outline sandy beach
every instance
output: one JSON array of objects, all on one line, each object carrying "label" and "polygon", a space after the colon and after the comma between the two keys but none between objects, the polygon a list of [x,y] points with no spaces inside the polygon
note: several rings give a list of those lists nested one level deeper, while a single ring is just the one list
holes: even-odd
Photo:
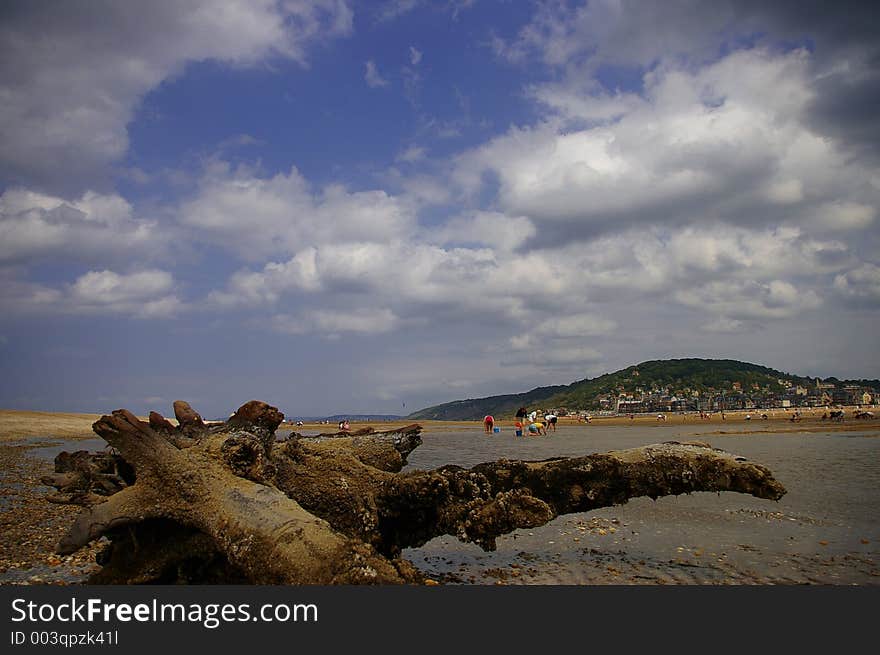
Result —
[{"label": "sandy beach", "polygon": [[[677,525],[687,533],[690,511],[699,523],[702,509],[688,507],[687,500],[677,505],[632,502],[625,507],[563,517],[544,528],[509,537],[517,543],[495,554],[473,554],[471,547],[463,548],[453,537],[435,541],[414,553],[413,561],[444,582],[454,584],[738,584],[814,583],[869,584],[880,583],[873,553],[876,536],[863,529],[850,549],[823,559],[823,550],[774,556],[793,570],[786,576],[750,574],[727,563],[729,556],[709,550],[718,566],[700,569],[701,547],[684,543],[675,545],[677,557],[652,563],[625,541],[615,540],[611,550],[601,548],[616,532],[634,532],[638,522]],[[772,467],[777,455],[781,466],[793,466],[784,449],[811,444],[807,436],[816,435],[832,448],[849,446],[854,440],[827,441],[835,435],[860,437],[859,442],[874,445],[880,435],[880,420],[847,419],[840,424],[821,419],[822,411],[802,412],[800,421],[791,421],[792,411],[777,410],[761,421],[760,414],[740,412],[702,419],[697,415],[668,415],[658,422],[656,415],[630,417],[594,417],[589,424],[565,417],[559,420],[558,432],[548,436],[516,440],[513,436],[513,418],[496,422],[502,431],[487,438],[478,421],[423,421],[425,443],[409,458],[414,467],[432,467],[447,463],[466,465],[512,455],[524,459],[574,455],[588,445],[609,451],[630,441],[642,443],[694,438],[734,452],[753,443],[758,450],[755,459]],[[40,484],[40,477],[50,472],[58,450],[99,449],[102,445],[90,428],[99,415],[0,410],[0,584],[79,584],[94,568],[98,544],[62,559],[54,554],[54,546],[79,512],[79,507],[49,503],[49,488]],[[761,507],[755,511],[769,522],[799,521],[798,525],[819,521],[795,510],[791,516]],[[300,426],[285,424],[279,430],[293,430],[306,434],[335,431],[336,424],[311,423]],[[656,554],[674,544],[659,541],[648,546],[642,536],[638,546]],[[382,430],[408,422],[352,423],[352,430],[369,425]],[[793,469],[799,484],[809,484],[809,475]],[[765,443],[776,443],[781,452],[760,450]],[[711,529],[735,529],[725,522]],[[776,442],[775,435],[791,437],[784,442]],[[567,539],[567,550],[554,545]],[[697,564],[682,563],[687,555]],[[834,570],[832,578],[821,573]],[[667,516],[669,507],[679,508]]]},{"label": "sandy beach", "polygon": [[[868,426],[880,424],[880,411],[873,407],[866,408],[878,416],[873,420],[863,421],[850,418],[858,408],[848,406],[845,410],[848,418],[843,424],[820,419],[829,410],[817,409],[799,410],[800,421],[791,421],[794,411],[787,409],[725,412],[724,418],[717,412],[704,419],[693,413],[681,414],[667,413],[664,420],[658,420],[657,414],[638,414],[631,418],[627,416],[593,416],[589,423],[567,416],[559,417],[559,425],[617,426],[634,425],[683,425],[731,427],[739,431],[746,429],[758,431],[802,431],[806,429],[849,429],[853,426]],[[92,425],[102,414],[76,413],[0,409],[0,443],[28,437],[38,437],[70,439],[93,438]],[[466,428],[483,429],[479,421],[430,421],[417,421],[427,432]],[[336,424],[308,422],[300,427],[286,421],[280,429],[307,432],[336,432]],[[413,422],[406,420],[387,421],[351,421],[352,430],[370,425],[378,430],[404,426]],[[505,429],[513,429],[514,417],[496,417],[496,426]],[[767,413],[767,420],[760,419],[762,413]]]}]

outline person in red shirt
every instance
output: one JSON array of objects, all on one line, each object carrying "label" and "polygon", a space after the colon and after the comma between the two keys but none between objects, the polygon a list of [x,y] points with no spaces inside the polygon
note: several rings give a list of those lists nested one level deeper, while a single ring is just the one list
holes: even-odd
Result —
[{"label": "person in red shirt", "polygon": [[494,426],[494,418],[490,415],[486,415],[483,421],[484,425],[484,429],[486,433],[492,433]]}]

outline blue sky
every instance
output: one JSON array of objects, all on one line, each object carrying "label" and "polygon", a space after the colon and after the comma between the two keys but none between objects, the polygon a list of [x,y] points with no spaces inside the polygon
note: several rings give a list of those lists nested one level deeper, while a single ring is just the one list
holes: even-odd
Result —
[{"label": "blue sky", "polygon": [[878,22],[870,3],[547,1],[464,0],[292,1],[92,2],[7,2],[0,11],[0,357],[0,407],[101,413],[121,407],[168,412],[174,399],[186,399],[207,417],[224,416],[252,397],[274,403],[290,417],[339,413],[405,413],[434,403],[571,382],[649,359],[687,356],[736,358],[806,375],[878,377],[877,321],[880,302],[878,124]]}]

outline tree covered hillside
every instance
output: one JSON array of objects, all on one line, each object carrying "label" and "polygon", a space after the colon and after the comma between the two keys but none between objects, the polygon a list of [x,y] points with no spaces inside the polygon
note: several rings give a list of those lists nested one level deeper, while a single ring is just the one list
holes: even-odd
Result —
[{"label": "tree covered hillside", "polygon": [[[420,410],[407,417],[414,420],[475,420],[491,413],[497,417],[513,416],[518,407],[567,409],[571,411],[580,409],[595,410],[600,408],[600,399],[614,399],[621,395],[656,392],[693,396],[713,393],[758,390],[767,394],[780,394],[795,385],[815,386],[815,379],[779,371],[760,365],[732,360],[698,359],[650,360],[591,379],[586,379],[562,386],[540,387],[524,393],[455,401]],[[880,380],[858,380],[859,385],[880,389]],[[850,382],[828,378],[837,387]]]},{"label": "tree covered hillside", "polygon": [[743,389],[751,389],[755,384],[774,392],[782,392],[785,387],[778,380],[784,380],[796,383],[808,383],[809,379],[754,364],[734,360],[678,359],[674,360],[652,360],[592,379],[573,383],[562,392],[554,395],[548,400],[564,406],[591,408],[597,396],[621,393],[633,393],[640,389],[649,390],[666,388],[673,393],[681,393],[687,391],[707,392],[711,390],[722,391],[733,391],[735,382]]}]

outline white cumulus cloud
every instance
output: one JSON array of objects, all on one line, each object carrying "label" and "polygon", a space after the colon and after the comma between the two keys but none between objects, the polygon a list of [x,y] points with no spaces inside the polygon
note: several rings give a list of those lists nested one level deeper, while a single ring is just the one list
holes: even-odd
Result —
[{"label": "white cumulus cloud", "polygon": [[247,170],[231,170],[223,164],[211,169],[203,179],[194,198],[182,204],[178,214],[182,224],[197,231],[201,239],[215,243],[246,259],[257,260],[273,255],[295,253],[305,246],[342,240],[351,241],[383,242],[409,234],[414,224],[412,208],[405,202],[380,190],[350,192],[338,185],[331,185],[314,191],[296,169],[269,177],[260,177]]},{"label": "white cumulus cloud", "polygon": [[62,256],[66,259],[105,262],[108,257],[112,258],[147,250],[149,246],[163,243],[165,239],[153,222],[136,218],[129,203],[117,194],[100,194],[89,191],[72,200],[13,187],[0,195],[0,262],[23,262],[32,263],[48,257]]},{"label": "white cumulus cloud", "polygon": [[275,55],[307,64],[307,50],[317,42],[351,33],[353,14],[344,0],[195,0],[181,4],[172,0],[157,0],[149,3],[65,2],[50,7],[40,3],[12,1],[7,9],[0,40],[0,174],[22,186],[77,193],[100,177],[107,165],[122,158],[128,147],[127,127],[144,95],[167,78],[181,72],[190,61],[217,60],[236,66],[249,66]]}]

